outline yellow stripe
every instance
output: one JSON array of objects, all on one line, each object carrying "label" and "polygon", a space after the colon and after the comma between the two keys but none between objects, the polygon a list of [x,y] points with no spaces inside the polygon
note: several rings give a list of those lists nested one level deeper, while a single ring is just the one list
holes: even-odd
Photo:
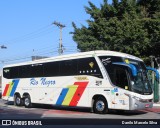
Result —
[{"label": "yellow stripe", "polygon": [[9,86],[6,96],[9,96],[13,87],[13,82],[11,82],[10,81]]},{"label": "yellow stripe", "polygon": [[71,101],[78,87],[79,86],[73,85],[68,87],[69,89],[69,90],[62,104],[63,105],[69,105],[69,104]]}]

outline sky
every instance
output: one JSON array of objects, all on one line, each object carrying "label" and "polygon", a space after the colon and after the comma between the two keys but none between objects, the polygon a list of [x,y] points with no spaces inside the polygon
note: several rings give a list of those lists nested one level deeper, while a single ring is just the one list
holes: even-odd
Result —
[{"label": "sky", "polygon": [[[58,55],[59,39],[60,34],[60,30],[57,26],[53,24],[54,21],[58,22],[66,26],[62,31],[62,39],[63,45],[65,49],[63,54],[77,53],[77,47],[76,42],[74,42],[72,38],[72,34],[68,34],[73,31],[72,22],[76,23],[77,27],[81,27],[81,25],[87,25],[86,20],[91,17],[85,12],[84,6],[88,6],[88,0],[30,0],[0,0],[0,46],[4,45],[8,49],[0,49],[0,69],[5,65],[9,64],[22,62],[31,60],[31,56],[47,56],[49,57]],[[103,3],[103,0],[89,0],[93,3],[98,7]],[[108,0],[108,3],[111,3],[111,0]]]}]

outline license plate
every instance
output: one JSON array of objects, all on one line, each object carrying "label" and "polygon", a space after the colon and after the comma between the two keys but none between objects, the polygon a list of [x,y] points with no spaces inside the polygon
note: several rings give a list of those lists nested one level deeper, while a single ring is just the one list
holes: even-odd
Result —
[{"label": "license plate", "polygon": [[146,103],[145,108],[149,108],[149,106],[151,105],[147,104]]}]

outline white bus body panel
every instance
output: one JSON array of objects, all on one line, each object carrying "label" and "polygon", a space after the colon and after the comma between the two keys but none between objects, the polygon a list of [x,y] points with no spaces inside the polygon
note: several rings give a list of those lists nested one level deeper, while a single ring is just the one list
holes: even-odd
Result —
[{"label": "white bus body panel", "polygon": [[132,96],[136,95],[137,97],[141,97],[145,99],[152,99],[153,95],[145,96],[135,93],[129,91],[124,89],[119,88],[113,85],[112,84],[107,74],[103,65],[100,61],[97,56],[116,56],[129,58],[137,60],[142,61],[142,60],[138,58],[131,55],[121,53],[117,52],[107,51],[92,51],[92,52],[73,54],[75,55],[67,55],[51,58],[40,60],[34,61],[36,62],[31,62],[19,64],[9,65],[12,66],[16,66],[21,65],[41,63],[56,61],[66,60],[80,58],[92,57],[94,56],[102,73],[103,77],[103,79],[92,76],[83,75],[71,76],[49,77],[29,78],[13,79],[15,80],[10,79],[6,79],[2,77],[2,97],[3,99],[13,101],[13,97],[16,92],[18,92],[22,98],[25,93],[27,93],[30,95],[32,103],[49,104],[55,105],[74,106],[88,107],[92,107],[92,101],[94,96],[97,95],[104,96],[107,101],[109,110],[110,109],[118,109],[129,110],[130,108],[130,97],[124,94],[129,94]]}]

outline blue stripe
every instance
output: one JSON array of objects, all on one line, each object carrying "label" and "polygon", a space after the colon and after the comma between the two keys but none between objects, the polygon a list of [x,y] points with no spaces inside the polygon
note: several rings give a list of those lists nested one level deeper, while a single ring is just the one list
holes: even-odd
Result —
[{"label": "blue stripe", "polygon": [[13,87],[11,91],[10,96],[13,96],[16,90],[17,86],[19,82],[19,80],[13,80]]},{"label": "blue stripe", "polygon": [[61,105],[69,89],[68,88],[64,88],[61,92],[59,97],[56,103],[56,105]]}]

